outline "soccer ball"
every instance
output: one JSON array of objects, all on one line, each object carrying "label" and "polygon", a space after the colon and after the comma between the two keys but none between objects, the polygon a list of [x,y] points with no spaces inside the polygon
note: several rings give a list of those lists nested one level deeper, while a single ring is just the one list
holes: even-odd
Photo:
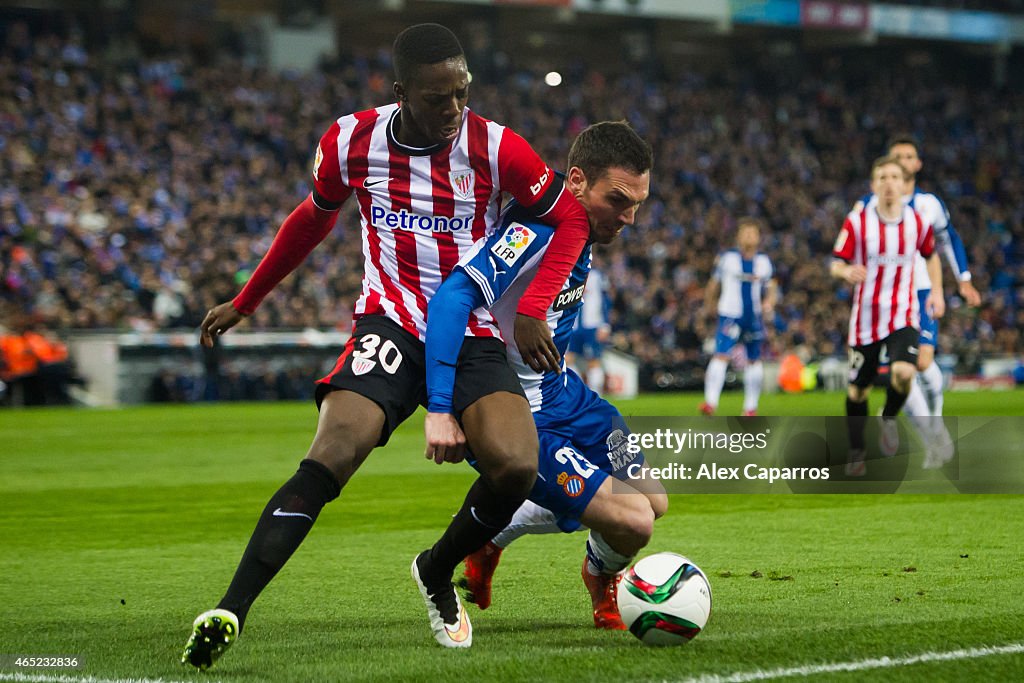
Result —
[{"label": "soccer ball", "polygon": [[688,558],[674,553],[662,552],[643,558],[626,571],[618,586],[617,599],[621,618],[631,633],[647,645],[674,645],[685,644],[698,635],[706,624],[710,615],[712,601],[710,585],[704,573]]}]

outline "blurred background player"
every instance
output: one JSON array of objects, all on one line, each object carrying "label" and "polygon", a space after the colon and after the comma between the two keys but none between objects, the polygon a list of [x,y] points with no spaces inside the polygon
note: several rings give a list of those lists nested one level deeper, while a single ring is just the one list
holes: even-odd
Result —
[{"label": "blurred background player", "polygon": [[715,353],[705,372],[705,398],[698,408],[705,415],[714,415],[725,383],[730,353],[737,343],[742,343],[746,349],[747,364],[744,370],[744,393],[743,414],[748,416],[756,414],[764,376],[761,354],[764,337],[764,317],[772,317],[777,297],[777,287],[773,275],[773,266],[767,255],[758,252],[761,235],[760,223],[756,218],[744,217],[738,221],[737,248],[728,250],[717,258],[712,278],[705,292],[705,310],[710,311],[717,295],[717,311],[719,320],[715,340]]},{"label": "blurred background player", "polygon": [[[353,332],[332,371],[318,382],[316,397],[320,413],[314,441],[294,476],[272,496],[261,515],[227,591],[217,607],[196,617],[181,662],[202,669],[209,667],[234,642],[253,603],[306,537],[325,505],[334,499],[372,450],[387,443],[392,431],[426,401],[423,355],[427,303],[445,277],[476,240],[492,232],[499,219],[499,199],[504,190],[526,204],[528,212],[558,225],[564,251],[550,249],[559,267],[537,277],[518,311],[542,304],[541,318],[583,247],[589,231],[585,212],[521,136],[468,110],[469,74],[462,46],[451,30],[437,24],[418,24],[399,33],[393,45],[395,103],[338,118],[320,139],[314,162],[312,193],[286,218],[266,255],[238,296],[211,309],[201,324],[201,341],[206,346],[254,311],[265,296],[329,234],[345,201],[354,194],[360,207],[364,263],[362,294],[356,305]],[[470,366],[456,392],[457,405],[465,411],[466,431],[482,471],[442,539],[421,557],[416,572],[436,640],[444,647],[470,647],[472,629],[450,580],[457,565],[508,523],[535,480],[537,443],[527,402],[507,360],[498,328],[489,314],[473,318],[471,337],[460,360]],[[534,363],[554,362],[554,346],[545,322],[539,319],[541,344],[526,340]]]},{"label": "blurred background player", "polygon": [[[509,356],[530,401],[540,443],[538,478],[528,500],[493,542],[466,558],[465,584],[471,599],[484,609],[490,605],[490,583],[503,547],[522,534],[574,531],[582,524],[591,529],[581,575],[592,599],[594,623],[599,628],[624,629],[614,596],[620,574],[651,537],[654,519],[665,512],[668,500],[658,481],[627,479],[628,473],[643,465],[643,455],[627,450],[627,430],[618,411],[588,387],[570,367],[558,372],[537,373],[523,362],[517,346],[509,340]],[[509,323],[517,302],[549,244],[552,229],[525,215],[514,204],[505,216],[502,230],[478,244],[475,253],[463,260],[434,297],[429,308],[427,336],[428,420],[425,426],[428,451],[439,448],[458,449],[458,441],[442,441],[444,430],[437,431],[437,422],[459,427],[451,403],[457,376],[455,363],[470,314],[481,307],[490,310],[503,328]],[[569,151],[567,185],[589,213],[591,243],[606,244],[614,240],[625,225],[633,222],[640,203],[648,196],[652,149],[624,122],[602,122],[584,129]],[[579,316],[591,262],[591,246],[587,246],[548,313],[547,321],[560,352],[567,348],[575,319]],[[451,461],[462,456],[456,449]]]},{"label": "blurred background player", "polygon": [[602,361],[602,354],[611,334],[611,327],[608,321],[610,304],[607,281],[603,272],[598,267],[593,267],[586,282],[581,310],[569,342],[566,358],[566,365],[577,370],[581,369],[578,363],[582,360],[585,364],[580,373],[588,387],[598,392],[603,392],[605,383],[605,373]]},{"label": "blurred background player", "polygon": [[874,161],[871,171],[871,189],[878,200],[848,214],[833,249],[832,276],[854,286],[848,340],[850,350],[850,371],[846,403],[850,448],[846,471],[851,477],[865,474],[865,449],[864,432],[870,389],[879,369],[883,346],[890,361],[889,382],[881,427],[880,448],[883,455],[894,456],[899,446],[898,428],[893,419],[902,408],[916,373],[920,319],[918,298],[913,290],[913,271],[918,253],[926,258],[928,272],[934,287],[924,304],[933,318],[940,318],[945,310],[941,287],[941,266],[935,250],[932,229],[903,199],[904,185],[909,174],[894,156],[884,156]]},{"label": "blurred background player", "polygon": [[[920,306],[921,323],[916,382],[912,383],[903,411],[915,419],[911,422],[920,432],[926,447],[925,467],[939,466],[953,456],[953,446],[941,416],[943,407],[943,373],[934,359],[938,340],[938,322],[930,316],[925,303],[931,290],[931,284],[924,258],[919,255],[915,265],[914,281]],[[889,143],[888,153],[898,159],[910,175],[904,191],[904,200],[932,227],[936,246],[944,255],[955,277],[959,293],[969,307],[978,307],[982,299],[973,284],[963,243],[952,223],[947,207],[937,195],[919,190],[915,179],[923,166],[916,141],[909,137],[897,137]]]}]

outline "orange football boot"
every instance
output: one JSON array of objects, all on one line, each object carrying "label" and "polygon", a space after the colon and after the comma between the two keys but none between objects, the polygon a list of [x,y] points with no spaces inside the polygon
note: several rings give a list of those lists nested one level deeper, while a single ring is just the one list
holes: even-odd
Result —
[{"label": "orange football boot", "polygon": [[596,628],[611,630],[627,630],[621,618],[617,604],[617,588],[622,574],[593,576],[587,569],[588,560],[585,556],[581,574],[583,581],[589,592],[592,600],[594,623]]},{"label": "orange football boot", "polygon": [[491,603],[491,588],[493,575],[499,562],[503,549],[488,541],[482,548],[465,558],[465,568],[463,576],[458,580],[458,586],[463,589],[466,601],[476,604],[481,610],[487,609]]}]

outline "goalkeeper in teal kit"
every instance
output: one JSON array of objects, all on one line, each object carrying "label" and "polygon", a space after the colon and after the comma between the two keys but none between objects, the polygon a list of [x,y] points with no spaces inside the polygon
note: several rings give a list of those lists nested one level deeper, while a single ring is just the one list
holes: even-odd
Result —
[{"label": "goalkeeper in teal kit", "polygon": [[[523,213],[514,202],[506,209],[500,230],[475,244],[438,291],[428,309],[426,343],[428,414],[425,426],[428,456],[438,461],[460,461],[466,444],[452,406],[457,360],[472,310],[488,308],[506,335],[507,351],[531,406],[539,437],[538,477],[527,502],[517,511],[510,525],[482,549],[467,558],[462,584],[481,609],[490,605],[490,582],[502,548],[522,534],[590,529],[582,574],[593,601],[595,626],[602,628],[623,629],[614,598],[619,576],[652,535],[654,520],[667,508],[667,497],[658,483],[627,477],[629,465],[643,464],[643,455],[627,451],[628,432],[618,411],[584,384],[581,378],[561,362],[561,372],[543,372],[541,358],[523,358],[509,334],[517,302],[533,276],[554,231]],[[652,154],[649,146],[625,122],[602,122],[583,130],[570,148],[566,184],[587,211],[591,238],[546,316],[558,353],[565,354],[580,307],[591,262],[591,244],[609,244],[635,217],[639,205],[648,195]]]}]

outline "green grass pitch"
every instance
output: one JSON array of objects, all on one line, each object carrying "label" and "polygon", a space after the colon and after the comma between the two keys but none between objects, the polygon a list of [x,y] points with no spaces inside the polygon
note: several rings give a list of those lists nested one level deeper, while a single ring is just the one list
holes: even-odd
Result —
[{"label": "green grass pitch", "polygon": [[[526,537],[507,550],[496,577],[494,606],[484,613],[470,606],[475,642],[470,651],[443,651],[430,637],[424,606],[408,574],[411,557],[438,537],[474,477],[467,466],[437,466],[422,459],[422,413],[398,430],[388,447],[373,454],[339,499],[327,507],[304,545],[256,603],[238,644],[211,670],[200,675],[177,663],[193,617],[219,601],[265,501],[293,471],[314,433],[316,410],[306,403],[132,408],[107,411],[51,410],[0,412],[0,681],[24,680],[303,681],[677,681],[717,675],[723,680],[760,680],[777,668],[794,676],[817,672],[827,680],[1024,680],[1024,495],[674,495],[647,551],[675,550],[693,558],[709,576],[714,596],[713,614],[704,632],[687,647],[648,649],[627,634],[592,629],[588,598],[579,577],[585,534]],[[948,394],[945,412],[952,415],[1024,415],[1024,392]],[[766,395],[762,414],[835,414],[842,409],[841,394]],[[619,403],[624,414],[694,415],[699,395],[663,395]],[[16,669],[10,658],[15,655],[79,655],[84,665],[73,671]],[[898,666],[871,669],[864,661],[1012,645],[1017,649],[981,657],[932,657]],[[833,663],[860,663],[846,673],[812,668]],[[740,396],[729,394],[721,412],[738,412]]]}]

